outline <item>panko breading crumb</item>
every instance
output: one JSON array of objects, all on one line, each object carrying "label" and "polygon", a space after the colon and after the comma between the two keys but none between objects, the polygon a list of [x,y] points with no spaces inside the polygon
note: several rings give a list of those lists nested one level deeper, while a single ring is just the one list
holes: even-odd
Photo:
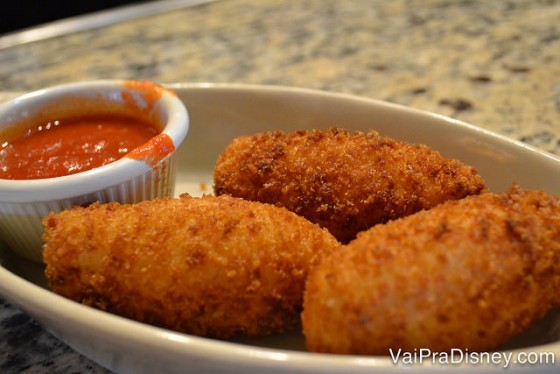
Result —
[{"label": "panko breading crumb", "polygon": [[476,195],[486,190],[485,182],[473,167],[467,166],[456,160],[445,159],[437,152],[424,145],[414,145],[380,136],[376,131],[351,133],[344,129],[334,128],[326,130],[299,131],[288,133],[277,131],[239,137],[233,140],[220,156],[214,170],[214,191],[216,195],[228,194],[250,200],[269,203],[284,207],[327,229],[343,244],[355,238],[356,234],[377,224],[408,215],[423,209],[428,209],[445,201],[459,199],[469,195]]},{"label": "panko breading crumb", "polygon": [[528,191],[515,186],[507,193],[488,193],[445,203],[436,207],[371,229],[362,233],[342,251],[327,256],[309,277],[306,288],[302,318],[308,349],[312,351],[346,354],[389,355],[389,349],[408,351],[424,348],[434,351],[448,351],[452,349],[467,349],[471,351],[490,351],[498,348],[509,338],[522,331],[552,308],[558,306],[560,299],[560,199],[539,191]]},{"label": "panko breading crumb", "polygon": [[309,270],[322,256],[338,248],[339,244],[327,231],[282,208],[226,196],[194,198],[184,195],[177,199],[159,199],[131,205],[112,203],[52,213],[44,219],[44,247],[43,254],[49,286],[54,292],[87,305],[139,321],[191,334],[220,338],[239,336],[263,336],[295,329],[301,325],[300,316],[304,285]]}]

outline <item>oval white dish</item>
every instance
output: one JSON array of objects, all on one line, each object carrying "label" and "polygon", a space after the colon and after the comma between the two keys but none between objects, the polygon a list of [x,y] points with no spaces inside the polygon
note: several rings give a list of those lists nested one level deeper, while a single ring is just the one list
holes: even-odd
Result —
[{"label": "oval white dish", "polygon": [[[459,159],[465,163],[475,166],[488,183],[491,190],[503,191],[515,181],[525,188],[542,189],[554,194],[560,182],[560,159],[523,144],[467,124],[441,116],[370,99],[297,88],[220,84],[168,84],[188,106],[191,124],[189,135],[177,152],[177,171],[176,194],[187,192],[195,196],[212,192],[212,171],[218,155],[234,137],[274,129],[289,130],[338,126],[354,130],[374,129],[385,135],[415,143],[424,143],[439,151],[446,157]],[[503,363],[494,365],[474,365],[463,361],[454,365],[439,366],[428,359],[409,366],[401,360],[396,366],[390,357],[366,357],[305,353],[303,337],[299,334],[226,342],[185,335],[139,323],[93,309],[63,298],[45,289],[45,282],[40,265],[29,263],[4,250],[0,254],[0,293],[27,312],[61,340],[105,367],[121,373],[159,372],[250,373],[385,373],[405,372],[430,373],[438,369],[459,373],[503,372]],[[521,336],[511,340],[504,349],[514,357],[521,353],[552,352],[557,364],[560,360],[560,317],[552,313]],[[525,365],[509,362],[509,370],[520,371],[558,372],[558,365]]]}]

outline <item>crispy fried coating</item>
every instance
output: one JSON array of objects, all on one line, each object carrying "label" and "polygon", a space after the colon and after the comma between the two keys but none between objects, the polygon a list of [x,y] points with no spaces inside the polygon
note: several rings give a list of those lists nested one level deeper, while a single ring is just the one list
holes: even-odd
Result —
[{"label": "crispy fried coating", "polygon": [[349,354],[387,355],[390,349],[408,351],[425,347],[439,352],[465,348],[471,351],[489,351],[497,348],[513,335],[519,333],[560,302],[560,203],[558,199],[543,192],[527,191],[514,186],[508,193],[488,193],[442,204],[435,208],[375,227],[361,234],[342,251],[326,257],[308,278],[302,315],[303,331],[310,351]]},{"label": "crispy fried coating", "polygon": [[340,244],[325,230],[282,208],[226,196],[194,198],[185,196],[178,199],[162,199],[130,205],[113,203],[52,213],[44,219],[44,259],[49,287],[55,292],[84,304],[139,321],[191,334],[220,338],[239,336],[264,336],[299,327],[304,284],[309,269],[324,254],[338,248]]},{"label": "crispy fried coating", "polygon": [[214,191],[216,195],[225,194],[282,206],[329,230],[340,241],[347,244],[356,234],[377,224],[408,215],[423,209],[427,209],[446,201],[480,193],[485,190],[485,182],[472,167],[467,166],[456,160],[445,159],[437,152],[424,145],[414,145],[384,137],[373,131],[366,133],[359,132],[352,134],[340,127],[326,130],[299,131],[288,133],[277,131],[235,138],[219,157],[214,172]]}]

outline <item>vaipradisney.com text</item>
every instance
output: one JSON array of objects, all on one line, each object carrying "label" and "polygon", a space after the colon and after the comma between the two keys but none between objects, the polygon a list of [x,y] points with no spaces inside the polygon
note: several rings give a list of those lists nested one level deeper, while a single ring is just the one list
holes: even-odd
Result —
[{"label": "vaipradisney.com text", "polygon": [[458,365],[462,364],[471,365],[491,365],[501,367],[505,369],[513,365],[556,365],[556,357],[553,352],[510,352],[506,351],[484,352],[471,351],[464,349],[451,349],[450,351],[440,352],[425,348],[422,348],[411,351],[405,351],[401,349],[389,349],[390,357],[394,364],[409,365],[420,365],[428,363],[438,365]]}]

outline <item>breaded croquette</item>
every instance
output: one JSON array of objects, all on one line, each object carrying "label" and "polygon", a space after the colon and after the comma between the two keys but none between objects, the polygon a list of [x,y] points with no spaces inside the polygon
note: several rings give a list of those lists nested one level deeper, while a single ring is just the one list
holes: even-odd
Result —
[{"label": "breaded croquette", "polygon": [[58,213],[52,213],[44,219],[44,259],[49,287],[56,293],[93,307],[146,323],[196,335],[220,338],[239,336],[263,336],[301,327],[300,317],[304,285],[309,269],[324,254],[331,252],[340,245],[328,232],[285,209],[226,196],[184,197],[176,199],[167,198],[130,205],[111,203],[105,205],[95,204],[86,208],[79,207]]},{"label": "breaded croquette", "polygon": [[449,351],[453,349],[467,349],[471,351],[487,351],[497,349],[509,338],[525,329],[560,302],[560,200],[543,192],[523,190],[515,185],[508,193],[489,193],[448,202],[431,209],[375,227],[361,234],[342,251],[327,256],[309,276],[306,288],[302,321],[308,349],[312,351],[345,354],[388,355],[390,349],[408,351],[424,348],[434,351]]},{"label": "breaded croquette", "polygon": [[214,172],[214,191],[216,195],[227,194],[251,200],[269,203],[284,207],[327,229],[343,244],[355,238],[356,234],[377,224],[408,215],[423,209],[428,209],[445,201],[482,193],[485,189],[485,182],[475,169],[455,160],[444,159],[439,153],[424,145],[414,145],[384,137],[373,131],[366,133],[358,132],[353,134],[337,127],[327,130],[316,130],[285,133],[278,131],[235,138],[219,157]]}]

